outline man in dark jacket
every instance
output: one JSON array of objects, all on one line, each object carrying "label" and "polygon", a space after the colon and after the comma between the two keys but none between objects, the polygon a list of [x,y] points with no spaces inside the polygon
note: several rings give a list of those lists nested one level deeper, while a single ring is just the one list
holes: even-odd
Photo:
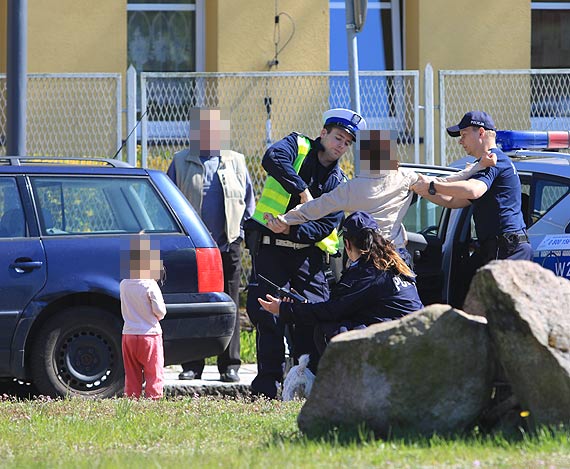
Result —
[{"label": "man in dark jacket", "polygon": [[[283,376],[285,362],[284,323],[260,307],[257,298],[263,297],[272,290],[258,279],[257,273],[280,286],[292,287],[311,301],[323,301],[329,298],[328,283],[325,274],[325,257],[337,250],[338,242],[335,230],[344,216],[341,211],[330,214],[320,219],[292,227],[283,233],[275,234],[265,226],[264,213],[281,214],[296,206],[333,189],[346,180],[338,164],[340,158],[353,143],[357,131],[364,127],[365,123],[361,116],[347,109],[331,109],[324,114],[323,128],[318,138],[314,140],[294,132],[271,146],[264,155],[262,164],[268,175],[264,189],[253,216],[246,224],[246,237],[258,239],[258,243],[248,243],[253,263],[247,302],[247,312],[256,329],[257,343],[258,375],[252,383],[252,391],[274,399]],[[312,326],[300,325],[291,329],[291,346],[295,358],[315,351]]]}]

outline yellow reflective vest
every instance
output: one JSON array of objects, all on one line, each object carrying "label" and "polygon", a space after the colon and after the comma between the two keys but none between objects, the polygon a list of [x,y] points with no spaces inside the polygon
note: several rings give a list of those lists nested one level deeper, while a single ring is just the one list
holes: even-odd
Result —
[{"label": "yellow reflective vest", "polygon": [[[263,217],[265,212],[270,213],[274,216],[284,214],[290,201],[291,196],[275,178],[268,176],[260,198],[256,206],[253,219],[266,226],[267,222]],[[298,173],[311,147],[310,139],[302,135],[297,135],[298,153],[293,165],[294,170]],[[319,248],[326,253],[333,255],[337,253],[339,248],[339,240],[337,231],[335,228],[332,233],[315,244]]]}]

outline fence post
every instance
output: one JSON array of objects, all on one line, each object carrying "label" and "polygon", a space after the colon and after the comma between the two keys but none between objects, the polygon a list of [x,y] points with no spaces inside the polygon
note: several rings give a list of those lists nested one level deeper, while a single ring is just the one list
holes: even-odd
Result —
[{"label": "fence post", "polygon": [[148,120],[147,111],[146,79],[145,73],[141,72],[140,80],[141,86],[141,150],[141,167],[146,168],[147,166],[147,124]]},{"label": "fence post", "polygon": [[[136,166],[136,151],[137,133],[135,127],[137,125],[136,118],[136,70],[133,65],[129,65],[127,72],[127,123],[126,128],[127,136],[129,139],[126,144],[127,150],[127,163],[133,166]],[[134,135],[128,136],[132,131]]]},{"label": "fence post", "polygon": [[445,90],[444,85],[445,75],[445,71],[441,70],[439,72],[439,98],[440,106],[439,104],[440,124],[440,163],[443,167],[447,165],[446,150],[446,137],[445,116],[446,112],[445,105]]},{"label": "fence post", "polygon": [[419,98],[420,94],[419,89],[419,71],[414,71],[413,82],[414,80],[414,146],[414,161],[417,165],[420,163],[419,140],[420,126],[419,111],[420,107]]},{"label": "fence post", "polygon": [[424,76],[424,82],[425,122],[424,144],[425,156],[425,163],[428,165],[435,165],[434,150],[434,83],[433,68],[429,62],[425,67]]}]

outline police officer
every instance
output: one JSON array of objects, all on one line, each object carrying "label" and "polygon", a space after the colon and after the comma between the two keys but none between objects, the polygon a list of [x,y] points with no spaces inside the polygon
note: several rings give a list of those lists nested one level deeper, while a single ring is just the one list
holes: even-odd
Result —
[{"label": "police officer", "polygon": [[333,336],[347,330],[364,328],[372,324],[398,318],[423,308],[415,283],[415,278],[410,269],[397,253],[393,244],[381,236],[378,225],[373,217],[365,212],[355,212],[346,218],[340,231],[344,238],[344,246],[351,263],[339,281],[332,289],[331,298],[327,301],[315,303],[294,303],[281,300],[271,295],[267,295],[266,300],[259,298],[259,302],[267,311],[279,316],[280,320],[287,323],[317,325],[315,332],[315,341],[320,354]]},{"label": "police officer", "polygon": [[[334,212],[317,220],[292,227],[283,233],[275,234],[266,227],[265,212],[279,215],[299,204],[330,191],[346,179],[338,164],[338,160],[354,142],[357,131],[364,127],[365,122],[360,115],[347,109],[331,109],[323,115],[323,127],[318,138],[314,140],[294,132],[268,148],[261,163],[268,174],[265,186],[252,218],[245,225],[248,246],[252,255],[252,277],[248,289],[247,312],[256,329],[258,373],[251,386],[253,393],[275,398],[279,384],[282,380],[285,362],[284,323],[260,307],[257,299],[271,292],[270,287],[261,281],[258,274],[281,286],[292,287],[312,302],[325,301],[330,297],[325,271],[324,256],[336,252],[339,246],[336,229],[343,217],[343,211]],[[290,329],[293,354],[296,359],[302,354],[315,352],[312,326],[300,325]]]},{"label": "police officer", "polygon": [[532,260],[532,249],[529,243],[521,207],[521,183],[515,168],[507,155],[496,147],[496,128],[492,119],[487,113],[480,111],[471,111],[465,114],[458,125],[447,128],[448,134],[453,137],[460,137],[459,142],[468,154],[479,158],[490,151],[498,156],[496,164],[472,175],[468,180],[457,182],[435,181],[428,182],[423,176],[411,189],[437,204],[452,208],[465,207],[473,203],[473,216],[480,247],[475,255],[473,268],[477,268],[494,259]]}]

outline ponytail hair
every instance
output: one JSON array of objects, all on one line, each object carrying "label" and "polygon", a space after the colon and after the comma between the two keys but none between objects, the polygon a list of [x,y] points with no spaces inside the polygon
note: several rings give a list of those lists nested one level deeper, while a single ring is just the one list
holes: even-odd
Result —
[{"label": "ponytail hair", "polygon": [[362,256],[367,263],[371,259],[377,269],[383,271],[391,271],[396,275],[403,275],[409,277],[414,277],[414,274],[408,266],[398,254],[392,242],[387,240],[376,230],[366,228],[359,231],[352,236],[344,235],[354,247],[362,251]]}]

